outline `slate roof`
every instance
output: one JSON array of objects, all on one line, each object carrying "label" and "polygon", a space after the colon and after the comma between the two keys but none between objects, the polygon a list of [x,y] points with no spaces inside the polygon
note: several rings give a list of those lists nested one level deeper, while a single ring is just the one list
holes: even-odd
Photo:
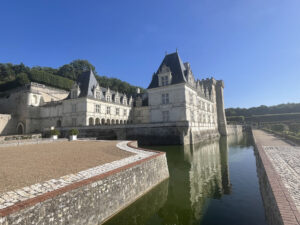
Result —
[{"label": "slate roof", "polygon": [[[97,86],[98,82],[92,70],[91,70],[83,72],[81,75],[79,75],[76,82],[79,86],[80,90],[80,95],[77,97],[94,97],[93,92],[94,88]],[[100,90],[101,90],[103,95],[102,96],[101,100],[105,100],[104,92],[105,94],[108,90],[108,88],[105,88],[100,86]],[[117,92],[113,90],[110,90],[111,96],[114,101],[115,96]],[[119,93],[118,94],[120,98],[120,100],[121,102],[126,94],[120,93]],[[67,98],[70,99],[71,97],[71,93],[70,93]],[[129,96],[125,96],[127,97],[127,98],[128,103],[130,98]]]},{"label": "slate roof", "polygon": [[95,87],[96,87],[98,83],[92,70],[88,71],[86,71],[82,73],[82,74],[78,76],[77,83],[79,86],[81,91],[79,96],[77,97],[93,97],[93,92],[92,92]]},{"label": "slate roof", "polygon": [[177,51],[174,53],[173,53],[166,55],[158,69],[156,73],[153,75],[152,80],[149,86],[148,85],[148,89],[158,87],[158,75],[163,65],[166,65],[171,71],[172,76],[172,80],[171,84],[175,84],[188,82],[187,81],[185,75],[185,71],[186,69]]}]

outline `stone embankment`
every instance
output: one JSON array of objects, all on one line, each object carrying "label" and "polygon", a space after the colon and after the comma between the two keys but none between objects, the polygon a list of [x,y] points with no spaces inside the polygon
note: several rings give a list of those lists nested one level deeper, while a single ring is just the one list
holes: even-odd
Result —
[{"label": "stone embankment", "polygon": [[133,202],[148,191],[169,177],[169,175],[165,153],[153,151],[137,148],[137,142],[122,141],[117,146],[122,150],[134,153],[132,156],[119,160],[56,179],[22,188],[16,191],[10,191],[0,195],[0,225],[21,224],[100,224]]},{"label": "stone embankment", "polygon": [[299,162],[300,156],[300,147],[293,146],[281,139],[263,131],[259,130],[254,130],[252,131],[256,148],[257,168],[259,179],[261,192],[264,203],[266,216],[270,225],[276,224],[283,225],[300,224],[300,166]]}]

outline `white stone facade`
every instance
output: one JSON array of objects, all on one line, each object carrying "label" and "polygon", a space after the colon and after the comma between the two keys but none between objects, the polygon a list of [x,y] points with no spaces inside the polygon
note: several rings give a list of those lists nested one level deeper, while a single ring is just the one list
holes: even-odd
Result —
[{"label": "white stone facade", "polygon": [[13,90],[4,94],[0,101],[0,113],[6,114],[10,114],[15,122],[14,133],[30,133],[41,132],[45,129],[51,127],[70,127],[97,126],[107,125],[134,124],[158,124],[174,122],[188,122],[189,126],[198,131],[212,131],[219,132],[226,135],[226,130],[220,130],[220,124],[226,124],[223,99],[223,86],[223,82],[214,80],[213,78],[199,81],[195,79],[188,63],[182,63],[177,52],[166,56],[156,74],[154,74],[151,82],[145,93],[141,94],[138,89],[135,96],[130,96],[100,86],[91,70],[82,74],[69,92],[40,84],[32,83],[26,87]]}]

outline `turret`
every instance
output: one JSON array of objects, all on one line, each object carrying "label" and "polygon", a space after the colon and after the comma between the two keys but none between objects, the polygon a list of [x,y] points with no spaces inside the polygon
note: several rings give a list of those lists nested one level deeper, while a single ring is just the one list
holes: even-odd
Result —
[{"label": "turret", "polygon": [[217,108],[218,126],[219,132],[222,136],[226,136],[227,134],[227,125],[225,113],[224,104],[224,97],[223,95],[224,83],[222,80],[218,80],[216,83],[216,104]]}]

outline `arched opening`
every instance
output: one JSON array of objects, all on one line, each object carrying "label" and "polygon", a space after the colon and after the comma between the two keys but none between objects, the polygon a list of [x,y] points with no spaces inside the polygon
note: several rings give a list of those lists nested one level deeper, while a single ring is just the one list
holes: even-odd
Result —
[{"label": "arched opening", "polygon": [[120,124],[123,124],[123,120],[120,120]]},{"label": "arched opening", "polygon": [[91,116],[89,119],[89,126],[93,126],[94,124],[94,120]]},{"label": "arched opening", "polygon": [[113,118],[111,121],[111,124],[115,124],[115,120]]},{"label": "arched opening", "polygon": [[107,119],[107,125],[110,125],[110,119]]},{"label": "arched opening", "polygon": [[117,118],[116,123],[117,124],[119,124],[119,120]]},{"label": "arched opening", "polygon": [[61,127],[62,125],[62,124],[61,120],[57,120],[56,125],[56,127]]},{"label": "arched opening", "polygon": [[101,124],[104,125],[105,125],[105,119],[103,117],[101,120]]},{"label": "arched opening", "polygon": [[21,123],[19,123],[17,127],[17,133],[20,134],[24,134],[24,125]]},{"label": "arched opening", "polygon": [[95,124],[99,126],[100,124],[100,120],[101,119],[97,118],[96,117]]},{"label": "arched opening", "polygon": [[128,123],[126,122],[128,121],[124,120],[124,124]]}]

